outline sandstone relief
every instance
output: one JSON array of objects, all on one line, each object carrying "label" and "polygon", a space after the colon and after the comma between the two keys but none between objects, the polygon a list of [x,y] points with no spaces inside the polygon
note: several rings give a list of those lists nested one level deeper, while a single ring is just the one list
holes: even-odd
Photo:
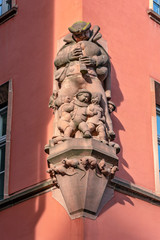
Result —
[{"label": "sandstone relief", "polygon": [[[116,155],[120,150],[119,144],[114,143],[115,135],[111,118],[111,114],[116,108],[115,104],[111,101],[111,71],[110,60],[106,48],[105,42],[102,38],[99,26],[94,26],[91,30],[91,24],[83,21],[80,21],[73,24],[69,29],[69,33],[63,38],[63,42],[58,52],[54,62],[54,90],[49,100],[49,107],[53,110],[54,116],[54,131],[53,136],[45,147],[45,151],[49,154],[48,159],[49,172],[54,187],[60,189],[66,204],[70,216],[83,216],[85,211],[95,212],[90,215],[96,215],[100,203],[107,184],[114,176],[116,171],[118,171],[118,158]],[[92,204],[84,206],[82,205],[87,204],[87,199],[92,202],[95,194],[99,194],[97,199],[93,204],[93,208],[91,211],[90,207]],[[72,189],[75,199],[72,206],[68,192]],[[90,189],[88,185],[96,185],[96,190]],[[78,195],[84,196],[84,199],[80,202]],[[85,192],[89,191],[88,196]],[[66,188],[69,188],[67,193]],[[76,214],[80,211],[79,215]]]}]

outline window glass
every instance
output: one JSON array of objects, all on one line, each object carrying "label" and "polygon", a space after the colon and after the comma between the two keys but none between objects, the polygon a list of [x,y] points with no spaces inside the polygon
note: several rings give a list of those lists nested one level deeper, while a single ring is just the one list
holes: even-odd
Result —
[{"label": "window glass", "polygon": [[0,173],[5,170],[5,142],[0,148]]},{"label": "window glass", "polygon": [[158,14],[160,14],[160,0],[153,0],[153,10]]},{"label": "window glass", "polygon": [[155,3],[153,3],[153,7],[154,13],[155,11],[158,15],[159,13],[159,6]]},{"label": "window glass", "polygon": [[4,193],[4,172],[2,173],[0,173],[0,200],[2,200],[4,196],[3,197]]},{"label": "window glass", "polygon": [[4,108],[5,109],[1,111],[0,109],[0,137],[6,135],[6,130],[7,116],[7,111],[6,110],[8,109]]},{"label": "window glass", "polygon": [[6,134],[7,122],[7,118],[8,100],[8,83],[6,83],[0,86],[0,199],[1,201],[4,197],[4,188],[5,166],[5,158],[6,140]]},{"label": "window glass", "polygon": [[154,0],[152,1],[158,4],[160,4],[160,0]]},{"label": "window glass", "polygon": [[2,15],[2,0],[0,0],[0,15]]},{"label": "window glass", "polygon": [[158,144],[158,152],[159,166],[159,178],[160,176],[160,106],[158,105],[156,105],[156,111],[157,125],[157,136],[158,140],[157,138]]},{"label": "window glass", "polygon": [[[160,112],[157,110],[157,134],[160,137]],[[158,108],[157,108],[158,109]]]},{"label": "window glass", "polygon": [[[160,167],[160,144],[158,144],[158,151],[159,163],[159,169]],[[160,168],[159,170],[159,178],[160,176]]]},{"label": "window glass", "polygon": [[11,9],[12,5],[12,0],[0,0],[0,15],[1,15]]}]

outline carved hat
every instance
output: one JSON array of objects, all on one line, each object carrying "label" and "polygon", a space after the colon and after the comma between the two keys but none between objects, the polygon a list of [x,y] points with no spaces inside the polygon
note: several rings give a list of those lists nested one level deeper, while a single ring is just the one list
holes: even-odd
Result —
[{"label": "carved hat", "polygon": [[68,28],[70,32],[74,34],[78,34],[89,29],[90,29],[91,25],[89,22],[79,21],[77,22],[75,22],[72,26]]},{"label": "carved hat", "polygon": [[75,96],[77,97],[79,94],[84,93],[88,93],[90,95],[90,99],[92,95],[91,92],[90,92],[86,89],[80,89],[76,94]]}]

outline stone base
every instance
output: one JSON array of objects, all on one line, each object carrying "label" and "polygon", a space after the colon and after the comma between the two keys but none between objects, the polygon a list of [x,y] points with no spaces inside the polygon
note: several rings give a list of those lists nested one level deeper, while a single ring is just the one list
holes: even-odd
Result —
[{"label": "stone base", "polygon": [[88,212],[82,211],[75,212],[74,214],[70,215],[70,213],[68,211],[65,201],[63,197],[60,189],[58,188],[53,188],[52,193],[52,197],[57,201],[64,207],[71,219],[74,219],[82,217],[91,218],[89,219],[95,220],[100,213],[103,208],[114,196],[114,190],[112,188],[108,187],[106,187],[97,212],[96,214],[92,214]]},{"label": "stone base", "polygon": [[108,169],[113,169],[111,168],[118,165],[118,158],[116,155],[116,149],[98,141],[94,139],[71,139],[66,141],[62,143],[49,148],[48,164],[50,168],[54,168],[54,166],[61,166],[61,161],[66,158],[75,162],[86,156],[89,158],[90,156],[95,158],[97,162],[96,166],[85,167],[80,164],[76,168],[71,167],[67,167],[65,174],[60,174],[56,172],[56,178],[60,189],[53,189],[53,197],[61,203],[67,210],[69,214],[72,219],[80,217],[87,217],[93,219],[95,219],[106,202],[110,200],[113,196],[113,190],[106,187],[111,178],[111,174],[104,174],[100,170],[98,166],[99,162],[103,159]]}]

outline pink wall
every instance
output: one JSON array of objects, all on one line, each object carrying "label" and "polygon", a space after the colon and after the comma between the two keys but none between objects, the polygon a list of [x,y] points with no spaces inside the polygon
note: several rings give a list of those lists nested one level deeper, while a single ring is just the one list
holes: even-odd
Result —
[{"label": "pink wall", "polygon": [[[13,113],[11,139],[10,180],[9,191],[13,193],[44,180],[49,177],[46,173],[47,166],[46,161],[47,157],[43,149],[52,135],[52,111],[48,109],[48,99],[52,92],[53,82],[53,60],[56,53],[57,40],[65,34],[69,25],[76,21],[81,19],[100,25],[103,36],[107,41],[112,64],[112,100],[117,104],[117,110],[113,115],[114,128],[117,136],[116,141],[121,145],[120,162],[119,166],[120,171],[115,175],[122,178],[154,191],[154,172],[151,123],[150,76],[160,80],[159,64],[160,60],[160,27],[148,17],[146,12],[149,5],[149,0],[133,1],[122,0],[120,6],[116,1],[104,0],[95,1],[91,0],[86,1],[72,0],[57,0],[39,1],[18,1],[18,14],[0,27],[0,62],[1,66],[0,77],[0,85],[12,78],[13,82]],[[51,197],[51,192],[41,196],[27,201],[1,212],[0,217],[0,226],[3,230],[1,234],[3,240],[15,239],[20,240],[52,240],[71,239],[75,240],[88,239],[106,239],[141,240],[160,239],[158,207],[142,201],[117,193],[113,199],[107,204],[98,218],[94,221],[83,219],[71,221],[63,207]],[[83,230],[83,223],[86,224]]]},{"label": "pink wall", "polygon": [[83,236],[84,232],[83,227],[83,219],[78,219],[71,221],[68,215],[64,209],[58,202],[51,197],[51,192],[40,196],[29,200],[19,204],[11,208],[5,210],[0,213],[0,219],[1,239],[6,240],[59,240],[63,239],[68,240],[84,240]]},{"label": "pink wall", "polygon": [[50,240],[91,240],[89,239],[98,240],[108,239],[115,240],[119,239],[128,240],[143,240],[160,239],[159,224],[160,224],[159,215],[159,207],[150,204],[142,201],[122,194],[116,193],[114,198],[105,206],[100,215],[96,220],[82,219],[71,220],[64,209],[60,205],[60,204],[51,197],[51,192],[48,193],[19,204],[1,212],[0,217],[1,239],[6,240]]},{"label": "pink wall", "polygon": [[[65,1],[49,1],[47,5],[42,1],[35,0],[31,9],[28,2],[18,1],[18,14],[12,19],[1,26],[0,42],[1,50],[0,60],[1,64],[0,78],[1,84],[12,78],[13,82],[13,112],[11,148],[10,192],[14,192],[27,186],[43,180],[47,177],[44,169],[46,169],[46,156],[43,150],[43,146],[47,143],[52,134],[52,112],[47,108],[49,96],[52,92],[53,76],[53,60],[56,50],[56,40],[67,32],[67,27],[82,17],[81,1],[75,1],[71,4],[71,0]],[[107,41],[112,64],[112,100],[117,104],[117,111],[112,116],[115,130],[117,135],[116,141],[121,144],[120,163],[120,170],[117,176],[121,177],[147,188],[154,190],[153,159],[151,129],[150,76],[160,79],[159,66],[159,40],[160,42],[159,26],[149,18],[146,12],[148,7],[148,1],[143,0],[139,2],[123,0],[120,5],[115,5],[114,1],[107,1],[102,0],[95,2],[88,0],[87,4],[83,3],[83,19],[92,22],[92,25],[96,24],[100,24],[103,37]],[[69,14],[69,6],[72,6],[70,10],[73,14]]]},{"label": "pink wall", "polygon": [[122,194],[116,193],[114,198],[106,205],[102,211],[99,217],[94,221],[85,218],[84,226],[85,226],[84,232],[85,240],[91,240],[89,239],[96,240],[102,239],[109,240],[107,239],[115,240],[119,239],[128,240],[147,240],[156,239],[156,240],[160,239],[159,224],[160,224],[159,215],[159,207],[151,205],[150,203],[144,202],[138,199],[127,196]]},{"label": "pink wall", "polygon": [[83,0],[83,19],[92,23],[92,25],[96,24],[100,25],[103,38],[107,40],[109,52],[112,64],[112,71],[111,75],[112,79],[112,100],[117,104],[117,110],[112,116],[115,131],[117,136],[116,140],[121,146],[121,153],[119,154],[120,166],[120,170],[116,175],[127,180],[152,190],[155,191],[154,180],[154,170],[153,151],[152,140],[151,117],[150,76],[160,80],[159,61],[160,63],[160,50],[159,46],[160,38],[160,26],[150,19],[147,13],[147,9],[149,8],[149,0],[133,1],[122,0],[119,5],[116,1],[103,0],[95,1],[88,0],[87,4]]},{"label": "pink wall", "polygon": [[[13,84],[13,113],[11,137],[11,150],[9,188],[9,192],[12,193],[44,180],[50,176],[46,173],[47,167],[47,156],[44,152],[44,147],[52,136],[53,130],[53,117],[52,112],[48,107],[49,98],[52,93],[53,87],[53,65],[54,57],[56,50],[57,40],[68,31],[66,27],[81,18],[82,14],[81,1],[76,0],[72,1],[70,0],[64,1],[60,0],[54,1],[51,0],[47,1],[29,1],[17,1],[18,5],[18,13],[16,16],[0,26],[0,62],[1,66],[0,77],[0,85],[12,78]],[[70,11],[76,14],[69,14],[66,9],[70,6]]]}]

